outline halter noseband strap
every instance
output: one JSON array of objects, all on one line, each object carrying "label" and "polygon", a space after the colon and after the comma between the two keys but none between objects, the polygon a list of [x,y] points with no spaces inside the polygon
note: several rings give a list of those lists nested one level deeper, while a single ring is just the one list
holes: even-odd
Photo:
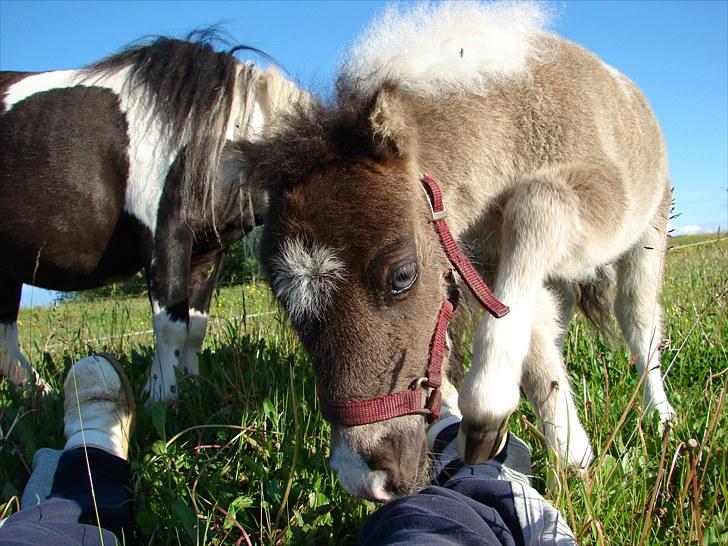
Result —
[{"label": "halter noseband strap", "polygon": [[[346,426],[353,426],[373,423],[408,414],[421,414],[426,416],[429,423],[434,423],[439,419],[441,402],[442,364],[445,352],[448,326],[457,305],[457,294],[447,298],[440,307],[434,332],[430,344],[430,353],[425,377],[415,380],[408,389],[371,399],[358,401],[328,401],[320,397],[320,404],[323,417],[330,422]],[[484,308],[497,319],[508,313],[509,309],[495,297],[455,241],[444,219],[446,214],[442,198],[442,193],[436,181],[428,175],[423,175],[421,182],[432,211],[432,220],[448,259]],[[431,389],[424,402],[422,398],[423,389]],[[451,276],[453,271],[448,270],[444,275]]]}]

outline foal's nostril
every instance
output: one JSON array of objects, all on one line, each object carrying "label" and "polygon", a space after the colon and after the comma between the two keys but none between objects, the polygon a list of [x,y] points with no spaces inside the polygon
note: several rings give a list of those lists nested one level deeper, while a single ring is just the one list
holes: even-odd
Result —
[{"label": "foal's nostril", "polygon": [[386,480],[381,487],[390,495],[397,497],[414,492],[421,484],[417,483],[422,473],[423,466],[426,466],[426,441],[423,428],[420,434],[392,434],[381,439],[377,449],[364,457],[367,464],[372,471],[384,473]]},{"label": "foal's nostril", "polygon": [[400,462],[393,460],[389,455],[384,456],[372,456],[365,459],[370,469],[374,471],[382,472],[386,475],[386,479],[382,486],[387,493],[393,496],[400,496],[410,492],[411,479],[403,475]]},{"label": "foal's nostril", "polygon": [[389,461],[386,461],[387,457],[383,457],[376,455],[373,455],[365,457],[365,461],[368,467],[373,471],[377,471],[384,472],[386,476],[386,480],[383,487],[389,491],[394,480],[393,469]]}]

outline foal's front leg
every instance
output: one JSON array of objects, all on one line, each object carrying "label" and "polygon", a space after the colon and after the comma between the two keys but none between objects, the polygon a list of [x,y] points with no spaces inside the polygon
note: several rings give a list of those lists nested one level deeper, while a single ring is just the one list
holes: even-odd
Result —
[{"label": "foal's front leg", "polygon": [[50,388],[31,365],[21,351],[18,340],[17,319],[21,295],[22,283],[0,276],[0,376],[4,376],[18,386],[25,385],[37,385],[45,392],[50,392]]},{"label": "foal's front leg", "polygon": [[518,405],[520,397],[519,389],[524,361],[529,351],[537,301],[545,282],[569,253],[574,230],[578,223],[578,201],[569,188],[555,179],[538,178],[521,183],[514,191],[503,211],[501,257],[494,292],[499,299],[509,306],[511,312],[503,318],[495,319],[487,313],[478,325],[474,341],[472,368],[466,376],[461,389],[459,404],[464,417],[459,436],[461,452],[467,462],[481,462],[495,455],[505,440],[508,418]]},{"label": "foal's front leg", "polygon": [[587,435],[579,420],[563,358],[563,338],[569,323],[571,302],[563,299],[573,297],[573,292],[569,293],[564,287],[558,291],[559,298],[548,288],[541,289],[536,307],[529,352],[524,362],[523,373],[521,385],[524,393],[537,415],[542,432],[550,449],[557,455],[557,459],[574,468],[586,468],[593,458],[593,452]]}]

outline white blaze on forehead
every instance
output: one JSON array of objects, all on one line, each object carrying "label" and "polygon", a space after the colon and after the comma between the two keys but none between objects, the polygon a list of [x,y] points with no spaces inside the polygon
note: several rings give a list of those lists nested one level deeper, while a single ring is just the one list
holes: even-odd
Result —
[{"label": "white blaze on forehead", "polygon": [[272,286],[275,293],[287,310],[292,320],[296,322],[309,318],[319,318],[329,305],[334,294],[346,275],[345,265],[333,249],[315,243],[307,244],[300,238],[286,239],[281,248],[279,254],[275,259],[272,274]]}]

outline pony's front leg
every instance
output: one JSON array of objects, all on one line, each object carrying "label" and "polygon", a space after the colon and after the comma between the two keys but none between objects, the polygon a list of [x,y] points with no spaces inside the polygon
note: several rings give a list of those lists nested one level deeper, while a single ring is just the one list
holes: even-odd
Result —
[{"label": "pony's front leg", "polygon": [[190,274],[189,309],[189,330],[183,368],[186,373],[192,376],[200,375],[198,362],[205,336],[208,319],[208,313],[212,295],[217,279],[224,252],[222,250],[197,258],[193,258]]},{"label": "pony's front leg", "polygon": [[459,436],[461,453],[467,462],[481,462],[497,454],[506,438],[508,418],[518,405],[523,364],[529,349],[537,299],[547,278],[568,253],[575,219],[578,215],[576,203],[568,188],[556,181],[536,178],[517,185],[503,210],[501,252],[498,274],[494,287],[494,294],[510,308],[510,313],[497,320],[487,313],[479,324],[474,338],[472,367],[465,377],[460,393],[459,405],[464,417]]},{"label": "pony's front leg", "polygon": [[6,377],[17,386],[37,384],[44,392],[50,391],[50,387],[39,375],[22,353],[18,340],[17,319],[22,287],[21,283],[0,277],[0,376]]},{"label": "pony's front leg", "polygon": [[155,351],[150,372],[144,390],[149,396],[148,401],[150,405],[159,401],[174,402],[179,398],[176,370],[185,368],[185,356],[189,326],[189,314],[188,291],[192,236],[190,230],[182,222],[179,225],[164,224],[159,227],[155,237],[153,251],[146,269],[150,300],[153,312],[152,322],[155,335]]}]

